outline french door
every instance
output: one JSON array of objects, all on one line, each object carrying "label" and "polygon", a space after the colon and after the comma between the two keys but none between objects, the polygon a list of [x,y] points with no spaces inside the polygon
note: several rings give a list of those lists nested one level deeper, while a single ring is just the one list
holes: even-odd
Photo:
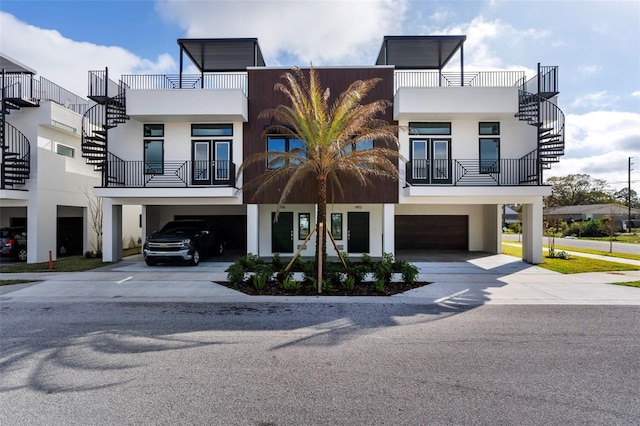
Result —
[{"label": "french door", "polygon": [[452,182],[451,169],[451,139],[446,139],[427,138],[425,139],[412,139],[411,166],[412,179],[416,183],[449,184]]},{"label": "french door", "polygon": [[230,180],[230,141],[213,141],[209,140],[205,141],[193,141],[193,146],[192,150],[193,154],[192,179],[193,183],[197,185],[207,185],[214,184],[218,182],[225,182]]}]

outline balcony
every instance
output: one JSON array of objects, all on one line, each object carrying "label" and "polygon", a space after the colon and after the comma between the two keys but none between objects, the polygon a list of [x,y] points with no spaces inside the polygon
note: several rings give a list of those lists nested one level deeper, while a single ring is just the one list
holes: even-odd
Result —
[{"label": "balcony", "polygon": [[480,160],[476,159],[459,160],[439,159],[431,160],[427,159],[413,160],[406,163],[406,183],[413,186],[441,185],[454,186],[507,186],[538,185],[537,174],[539,160],[530,156],[517,159],[502,159],[495,161]]},{"label": "balcony", "polygon": [[234,163],[220,160],[212,161],[168,161],[155,163],[142,161],[125,161],[111,155],[106,168],[106,181],[103,187],[116,188],[235,188],[235,179],[236,167]]},{"label": "balcony", "polygon": [[525,71],[487,71],[459,73],[451,72],[425,71],[395,71],[394,75],[395,83],[395,92],[404,87],[424,88],[431,87],[516,87],[521,85],[525,80]]}]

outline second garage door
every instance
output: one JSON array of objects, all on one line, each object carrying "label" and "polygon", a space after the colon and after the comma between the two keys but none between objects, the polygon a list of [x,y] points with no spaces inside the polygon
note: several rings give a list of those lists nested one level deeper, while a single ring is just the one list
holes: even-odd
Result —
[{"label": "second garage door", "polygon": [[395,217],[395,232],[396,250],[468,250],[468,216],[456,215],[401,215]]}]

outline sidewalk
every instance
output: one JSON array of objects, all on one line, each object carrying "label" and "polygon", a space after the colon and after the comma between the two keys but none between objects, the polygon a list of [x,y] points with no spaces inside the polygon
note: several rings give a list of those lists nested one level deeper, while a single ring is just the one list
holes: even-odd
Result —
[{"label": "sidewalk", "polygon": [[40,283],[13,286],[0,286],[0,304],[6,301],[62,302],[91,301],[127,302],[254,303],[378,303],[435,304],[474,306],[486,304],[545,304],[632,305],[640,305],[640,288],[617,286],[608,283],[640,280],[640,271],[564,275],[524,263],[515,257],[504,255],[494,255],[461,262],[414,262],[421,272],[417,280],[432,282],[426,286],[388,297],[288,296],[249,296],[215,283],[226,280],[225,269],[231,264],[227,262],[203,262],[197,268],[178,266],[148,267],[142,262],[122,262],[92,271],[71,273],[3,274],[3,278],[41,279]]}]

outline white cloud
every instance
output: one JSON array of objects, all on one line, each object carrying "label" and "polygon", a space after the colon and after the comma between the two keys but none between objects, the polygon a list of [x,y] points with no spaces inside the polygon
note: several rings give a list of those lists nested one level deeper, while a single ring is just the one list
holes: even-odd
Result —
[{"label": "white cloud", "polygon": [[602,68],[598,65],[597,64],[593,64],[591,65],[587,65],[579,66],[578,68],[578,72],[579,72],[584,76],[586,76],[596,74],[600,72]]},{"label": "white cloud", "polygon": [[278,65],[277,58],[282,54],[298,65],[304,66],[312,62],[316,65],[331,65],[364,63],[373,65],[384,35],[401,32],[401,22],[407,8],[406,0],[377,0],[365,1],[345,0],[323,1],[311,0],[301,1],[200,1],[158,0],[157,9],[167,21],[176,21],[186,32],[186,37],[210,38],[225,37],[258,37],[267,66]]},{"label": "white cloud", "polygon": [[571,102],[570,106],[576,108],[583,108],[604,109],[614,104],[619,98],[616,96],[607,94],[607,91],[603,90],[598,92],[590,93],[580,96],[576,98]]},{"label": "white cloud", "polygon": [[[596,178],[603,179],[610,183],[612,188],[622,188],[627,178],[627,171],[628,157],[633,157],[640,160],[640,114],[627,112],[594,111],[581,115],[570,114],[566,116],[566,143],[565,156],[561,158],[559,163],[552,165],[552,169],[545,173],[545,179],[552,176],[564,176],[569,174],[584,173]],[[636,176],[640,175],[640,168],[637,167]]]},{"label": "white cloud", "polygon": [[631,93],[631,96],[636,97],[640,97],[640,91],[635,91]]},{"label": "white cloud", "polygon": [[38,28],[21,21],[8,13],[0,12],[0,37],[2,41],[2,52],[37,71],[41,75],[66,89],[84,97],[87,93],[87,70],[101,70],[107,63],[111,79],[117,81],[121,74],[136,73],[163,73],[177,69],[176,62],[166,53],[153,60],[142,58],[120,47],[112,46],[102,46],[86,42],[78,42],[65,37],[55,30]]}]

